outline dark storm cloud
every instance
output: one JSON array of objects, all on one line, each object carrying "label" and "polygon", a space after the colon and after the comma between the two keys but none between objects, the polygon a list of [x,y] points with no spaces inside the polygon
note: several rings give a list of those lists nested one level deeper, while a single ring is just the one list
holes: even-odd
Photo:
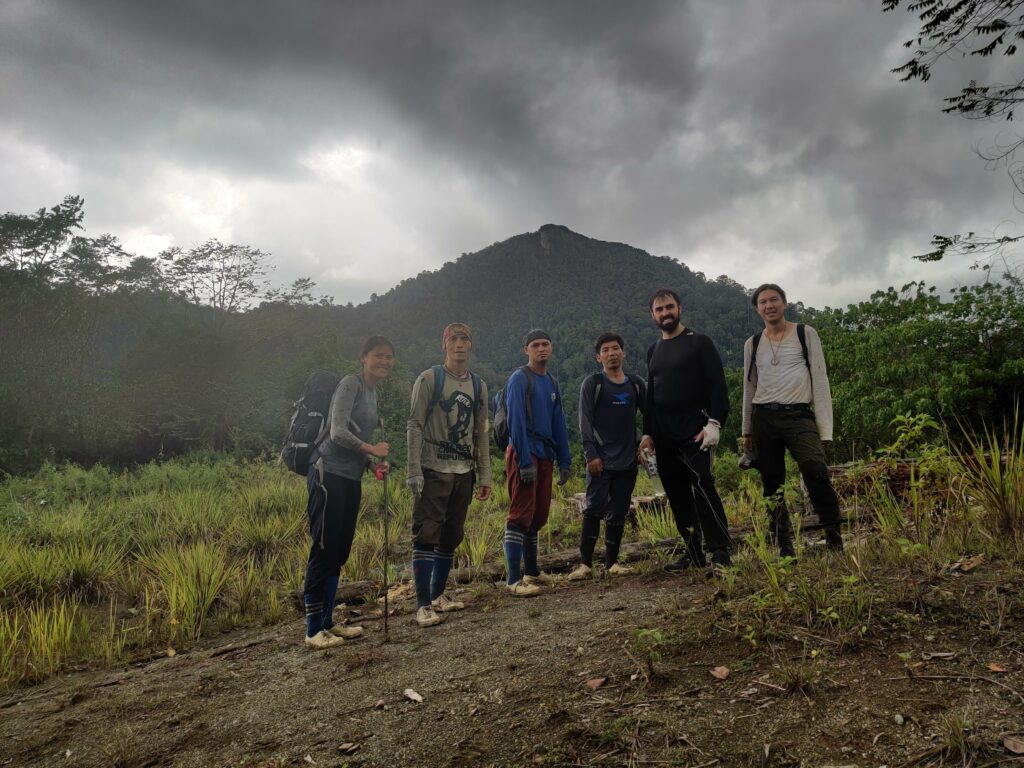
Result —
[{"label": "dark storm cloud", "polygon": [[912,274],[909,254],[923,250],[931,233],[977,227],[1010,214],[1007,184],[985,172],[969,146],[984,135],[965,122],[939,114],[941,97],[956,91],[970,74],[957,65],[938,70],[932,84],[900,84],[887,70],[907,56],[898,44],[910,35],[910,17],[880,13],[878,0],[715,2],[235,2],[231,3],[55,2],[9,1],[0,10],[0,97],[9,108],[0,118],[0,209],[28,210],[73,192],[86,195],[88,222],[142,243],[190,243],[215,234],[275,252],[282,279],[309,273],[341,300],[360,300],[411,274],[552,220],[587,234],[678,257],[713,276],[724,272],[749,285],[771,277],[789,281],[814,304],[839,303]]},{"label": "dark storm cloud", "polygon": [[[112,152],[158,140],[162,149],[186,159],[224,164],[236,171],[279,172],[280,151],[297,142],[345,129],[387,140],[388,133],[418,133],[426,142],[464,153],[468,160],[522,167],[558,165],[596,149],[629,150],[630,137],[604,130],[630,124],[631,115],[616,111],[638,111],[637,120],[667,123],[694,88],[697,34],[682,4],[651,4],[641,13],[621,2],[587,3],[585,14],[571,4],[519,3],[492,6],[482,3],[173,3],[42,3],[6,19],[2,57],[18,83],[19,123],[55,141]],[[605,103],[588,115],[578,115],[574,96],[594,88]],[[581,133],[561,135],[576,124]]]}]

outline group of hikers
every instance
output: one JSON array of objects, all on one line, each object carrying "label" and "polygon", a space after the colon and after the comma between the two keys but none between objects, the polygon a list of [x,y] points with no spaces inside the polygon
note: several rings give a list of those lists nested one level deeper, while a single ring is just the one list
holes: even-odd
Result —
[{"label": "group of hikers", "polygon": [[[617,560],[640,461],[655,462],[683,545],[679,558],[664,567],[670,573],[700,566],[712,572],[731,563],[732,543],[712,471],[712,457],[729,410],[724,368],[712,339],[680,324],[680,296],[663,287],[652,294],[648,308],[661,336],[647,351],[647,379],[624,370],[625,342],[617,332],[602,333],[595,342],[595,356],[602,369],[583,380],[579,400],[579,427],[586,464],[586,493],[580,545],[581,563],[568,576],[569,581],[590,578],[602,520],[605,524],[604,567],[611,577],[631,572]],[[445,592],[472,498],[488,500],[493,490],[487,385],[469,367],[474,337],[466,323],[451,323],[442,332],[444,362],[421,373],[414,382],[407,428],[407,484],[414,497],[412,520],[412,570],[417,604],[416,623],[424,627],[441,624],[445,614],[467,606]],[[832,403],[821,342],[814,328],[785,319],[786,293],[776,284],[760,285],[750,299],[765,327],[745,342],[742,429],[745,457],[760,472],[770,519],[770,535],[782,556],[794,556],[793,529],[780,489],[785,480],[785,450],[795,459],[831,550],[843,550],[838,499],[829,479],[823,445],[832,439]],[[362,345],[360,373],[344,377],[333,392],[326,424],[307,478],[309,528],[312,540],[304,584],[307,646],[319,650],[361,635],[363,628],[334,622],[333,613],[340,572],[350,553],[360,504],[361,480],[369,467],[379,475],[388,471],[388,443],[373,441],[377,418],[377,387],[389,374],[395,362],[395,347],[383,336],[373,336]],[[553,580],[538,565],[538,532],[547,522],[556,467],[560,486],[571,477],[568,435],[558,382],[547,370],[554,346],[548,332],[534,328],[522,340],[526,364],[514,371],[496,398],[495,430],[499,445],[505,442],[505,472],[510,498],[503,541],[509,595],[530,598]],[[642,413],[643,433],[637,429],[637,412]]]}]

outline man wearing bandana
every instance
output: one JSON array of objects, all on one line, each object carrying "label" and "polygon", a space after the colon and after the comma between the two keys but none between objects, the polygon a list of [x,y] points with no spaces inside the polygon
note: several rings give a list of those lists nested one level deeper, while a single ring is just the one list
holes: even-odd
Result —
[{"label": "man wearing bandana", "polygon": [[453,322],[443,330],[442,345],[445,355],[444,363],[424,371],[417,377],[412,391],[410,416],[407,424],[408,466],[407,484],[414,496],[413,521],[413,571],[417,600],[416,622],[421,626],[432,626],[442,623],[444,613],[465,609],[464,603],[450,598],[445,592],[456,549],[464,537],[464,523],[476,484],[476,498],[484,500],[490,497],[492,484],[486,404],[488,391],[482,380],[468,369],[473,337],[469,325]]}]

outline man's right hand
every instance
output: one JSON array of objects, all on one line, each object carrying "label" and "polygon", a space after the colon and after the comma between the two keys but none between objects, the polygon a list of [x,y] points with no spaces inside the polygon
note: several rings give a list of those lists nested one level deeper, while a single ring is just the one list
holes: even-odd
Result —
[{"label": "man's right hand", "polygon": [[653,441],[649,435],[644,435],[639,444],[638,449],[638,457],[642,457],[642,454],[646,452],[655,453]]},{"label": "man's right hand", "polygon": [[587,461],[587,473],[593,476],[598,476],[602,474],[603,470],[603,461],[600,457]]},{"label": "man's right hand", "polygon": [[532,464],[529,466],[520,468],[519,473],[522,484],[526,485],[530,485],[536,481],[536,467]]},{"label": "man's right hand", "polygon": [[424,486],[424,475],[418,475],[407,478],[406,483],[407,486],[412,493],[414,497],[418,499],[422,493]]}]

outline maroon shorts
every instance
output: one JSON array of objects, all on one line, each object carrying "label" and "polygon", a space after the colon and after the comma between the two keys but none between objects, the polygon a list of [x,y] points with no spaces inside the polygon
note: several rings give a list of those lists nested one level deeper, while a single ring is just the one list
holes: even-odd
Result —
[{"label": "maroon shorts", "polygon": [[513,449],[510,444],[506,449],[505,467],[511,501],[507,521],[520,527],[529,532],[539,531],[547,521],[551,502],[553,462],[532,456],[533,464],[536,470],[535,482],[527,485],[522,483],[518,461]]}]

